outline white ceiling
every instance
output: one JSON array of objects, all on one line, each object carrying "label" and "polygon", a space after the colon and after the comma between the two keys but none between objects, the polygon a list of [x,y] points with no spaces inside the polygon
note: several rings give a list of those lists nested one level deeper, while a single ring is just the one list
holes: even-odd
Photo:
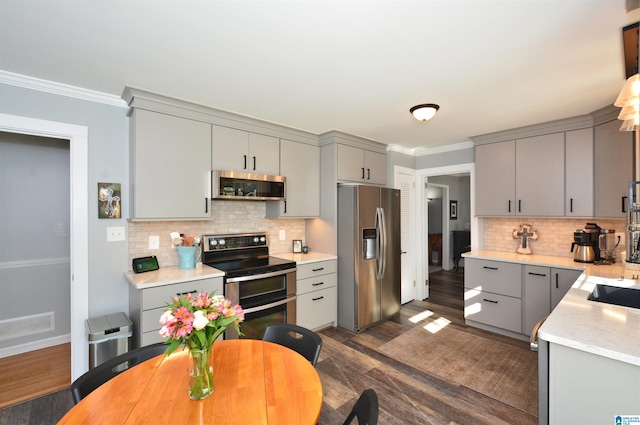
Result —
[{"label": "white ceiling", "polygon": [[[627,13],[624,0],[549,0],[279,1],[138,1],[0,0],[0,70],[11,72],[120,96],[127,85],[317,133],[335,129],[381,142],[412,148],[433,148],[467,141],[472,136],[585,114],[611,104],[625,81],[621,28],[640,19],[640,9]],[[434,119],[425,123],[413,120],[408,108],[420,103],[437,103],[442,107]]]}]

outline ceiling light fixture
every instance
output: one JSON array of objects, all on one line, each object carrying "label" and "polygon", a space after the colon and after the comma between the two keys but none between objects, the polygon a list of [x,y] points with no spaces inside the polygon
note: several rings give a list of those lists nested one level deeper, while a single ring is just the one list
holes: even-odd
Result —
[{"label": "ceiling light fixture", "polygon": [[622,131],[635,131],[639,126],[640,122],[640,79],[639,74],[635,74],[627,79],[619,95],[614,103],[614,106],[623,108],[622,109],[617,119],[624,121],[620,129]]},{"label": "ceiling light fixture", "polygon": [[410,111],[414,117],[416,119],[420,121],[426,121],[432,118],[436,113],[439,109],[439,105],[430,103],[426,104],[417,105],[411,108]]}]

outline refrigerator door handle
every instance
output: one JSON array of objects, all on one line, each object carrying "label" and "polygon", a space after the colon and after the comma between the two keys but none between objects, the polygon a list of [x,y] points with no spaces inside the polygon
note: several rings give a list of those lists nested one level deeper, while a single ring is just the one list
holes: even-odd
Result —
[{"label": "refrigerator door handle", "polygon": [[378,236],[378,251],[379,253],[377,263],[376,271],[376,275],[377,279],[382,279],[384,275],[386,267],[386,257],[387,239],[385,221],[384,209],[379,207],[376,210],[376,227]]}]

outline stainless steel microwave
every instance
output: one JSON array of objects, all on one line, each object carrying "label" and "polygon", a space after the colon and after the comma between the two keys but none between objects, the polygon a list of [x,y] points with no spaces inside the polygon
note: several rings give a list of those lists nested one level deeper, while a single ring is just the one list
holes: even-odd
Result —
[{"label": "stainless steel microwave", "polygon": [[212,173],[212,199],[251,200],[285,200],[285,188],[286,178],[283,176],[274,176],[263,174],[229,171],[214,170]]}]

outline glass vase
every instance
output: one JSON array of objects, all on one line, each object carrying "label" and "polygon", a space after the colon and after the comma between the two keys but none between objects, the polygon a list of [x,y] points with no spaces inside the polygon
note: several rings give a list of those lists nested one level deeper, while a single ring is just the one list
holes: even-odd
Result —
[{"label": "glass vase", "polygon": [[189,397],[193,400],[198,400],[203,399],[211,395],[214,390],[214,382],[212,360],[212,347],[206,347],[202,349],[191,349],[190,354],[193,362],[190,374]]}]

